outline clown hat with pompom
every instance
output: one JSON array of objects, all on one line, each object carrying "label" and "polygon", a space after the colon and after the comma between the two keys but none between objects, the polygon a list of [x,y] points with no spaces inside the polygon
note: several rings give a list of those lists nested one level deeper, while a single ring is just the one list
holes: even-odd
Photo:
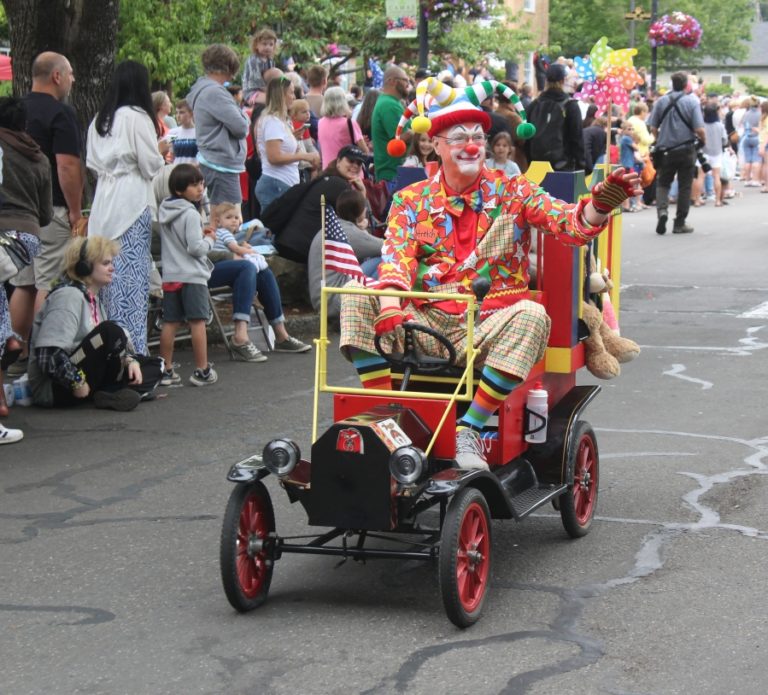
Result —
[{"label": "clown hat with pompom", "polygon": [[406,151],[406,146],[401,138],[402,132],[410,119],[412,131],[434,136],[447,128],[461,123],[472,122],[479,123],[486,132],[490,129],[491,121],[489,114],[480,108],[480,104],[495,93],[502,95],[512,103],[523,121],[517,128],[517,137],[521,139],[531,139],[535,133],[535,127],[526,121],[526,113],[519,98],[511,88],[494,80],[483,81],[469,86],[462,90],[456,89],[430,76],[416,86],[416,98],[407,107],[397,126],[394,139],[390,140],[387,146],[387,153],[393,157],[402,157]]}]

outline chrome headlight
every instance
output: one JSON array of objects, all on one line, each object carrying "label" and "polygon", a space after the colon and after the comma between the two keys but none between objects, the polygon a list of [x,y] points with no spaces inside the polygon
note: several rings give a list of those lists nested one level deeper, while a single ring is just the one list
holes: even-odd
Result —
[{"label": "chrome headlight", "polygon": [[270,472],[278,476],[286,476],[294,469],[301,456],[299,448],[293,441],[285,439],[276,439],[269,442],[265,447],[263,451],[263,463]]},{"label": "chrome headlight", "polygon": [[391,455],[389,461],[390,472],[393,478],[402,484],[410,484],[416,481],[422,474],[426,467],[426,458],[423,452],[418,448],[411,446],[404,446],[395,450]]}]

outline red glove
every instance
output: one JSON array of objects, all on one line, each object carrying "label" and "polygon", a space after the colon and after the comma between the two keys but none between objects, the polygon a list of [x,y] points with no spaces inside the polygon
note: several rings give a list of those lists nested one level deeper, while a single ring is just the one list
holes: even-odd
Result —
[{"label": "red glove", "polygon": [[595,185],[591,191],[593,205],[597,212],[606,215],[610,214],[613,209],[619,207],[626,199],[642,194],[639,175],[634,171],[627,172],[623,167],[614,171],[603,181]]},{"label": "red glove", "polygon": [[394,307],[389,307],[381,310],[373,324],[375,333],[378,337],[390,333],[397,333],[399,327],[401,327],[404,321],[411,320],[414,316],[404,313],[400,308]]}]

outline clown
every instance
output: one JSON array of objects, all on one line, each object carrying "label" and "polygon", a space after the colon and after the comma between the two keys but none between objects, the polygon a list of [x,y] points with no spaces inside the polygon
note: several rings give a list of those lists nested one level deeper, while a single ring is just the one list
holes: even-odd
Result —
[{"label": "clown", "polygon": [[[485,169],[485,142],[491,119],[478,105],[497,88],[518,105],[517,97],[506,86],[490,81],[470,86],[462,94],[431,78],[418,85],[416,102],[408,106],[397,134],[411,117],[414,131],[427,131],[441,160],[441,168],[433,178],[410,185],[394,195],[378,273],[383,289],[471,293],[473,280],[484,277],[491,285],[481,307],[481,320],[474,330],[474,346],[480,351],[475,364],[482,365],[482,376],[471,404],[458,423],[456,461],[460,469],[487,468],[479,433],[514,387],[524,381],[533,365],[544,355],[551,323],[543,307],[530,299],[528,265],[532,228],[557,236],[562,243],[581,246],[604,230],[610,211],[639,190],[639,176],[619,169],[592,190],[592,197],[573,205],[554,198],[521,176],[510,179],[501,172]],[[400,298],[343,295],[341,313],[341,350],[357,369],[364,387],[384,389],[391,388],[390,366],[375,351],[374,336],[397,342],[402,340],[402,322],[411,319],[444,334],[457,349],[458,363],[466,362],[466,326],[463,302],[407,300],[402,304]],[[414,336],[419,349],[426,354],[441,354],[436,339],[420,332]],[[532,137],[534,128],[525,122],[518,128],[518,137]],[[426,105],[429,117],[423,115]]]}]

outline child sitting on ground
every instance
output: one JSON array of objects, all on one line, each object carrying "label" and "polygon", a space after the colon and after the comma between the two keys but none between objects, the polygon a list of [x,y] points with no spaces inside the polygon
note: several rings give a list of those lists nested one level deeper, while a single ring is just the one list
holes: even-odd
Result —
[{"label": "child sitting on ground", "polygon": [[206,323],[210,314],[207,282],[211,274],[212,263],[206,256],[214,245],[215,231],[204,227],[199,207],[204,191],[204,180],[198,166],[183,163],[176,166],[171,173],[168,182],[171,195],[161,203],[158,214],[160,226],[163,290],[163,324],[160,340],[160,354],[169,368],[163,374],[161,385],[181,385],[181,377],[173,371],[172,362],[175,337],[181,322],[189,323],[195,369],[189,380],[194,386],[203,386],[215,383],[218,376],[207,359]]},{"label": "child sitting on ground", "polygon": [[509,177],[514,177],[520,175],[521,171],[516,163],[513,159],[514,155],[514,145],[511,137],[507,131],[501,131],[494,136],[490,143],[490,149],[492,156],[486,159],[486,167],[502,171]]},{"label": "child sitting on ground", "polygon": [[267,70],[276,66],[274,56],[277,44],[277,36],[270,28],[263,28],[253,36],[251,43],[252,53],[244,65],[242,84],[244,104],[252,105],[259,92],[263,95],[266,91],[266,85],[263,75]]},{"label": "child sitting on ground", "polygon": [[209,256],[214,263],[221,260],[247,260],[256,266],[257,271],[263,270],[268,266],[265,257],[254,250],[248,242],[244,241],[238,242],[235,236],[242,224],[242,218],[239,205],[224,202],[214,206],[211,211],[211,225],[215,230],[215,242]]}]

